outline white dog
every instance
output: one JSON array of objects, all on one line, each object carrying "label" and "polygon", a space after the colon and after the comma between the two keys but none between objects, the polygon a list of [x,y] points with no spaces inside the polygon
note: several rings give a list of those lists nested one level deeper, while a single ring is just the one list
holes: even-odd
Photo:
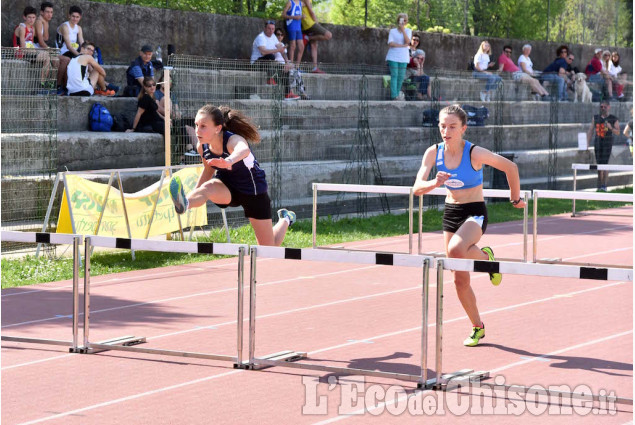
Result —
[{"label": "white dog", "polygon": [[574,102],[578,102],[578,96],[582,103],[592,103],[592,94],[588,86],[585,81],[587,77],[584,73],[577,73],[574,78],[574,86],[575,90]]}]

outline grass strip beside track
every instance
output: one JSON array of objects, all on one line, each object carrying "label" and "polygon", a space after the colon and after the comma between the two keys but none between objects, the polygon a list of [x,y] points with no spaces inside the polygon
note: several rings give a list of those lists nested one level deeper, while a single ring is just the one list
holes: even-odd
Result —
[{"label": "grass strip beside track", "polygon": [[[398,215],[385,214],[367,218],[347,218],[335,220],[330,217],[318,220],[319,245],[326,245],[400,235],[406,234],[408,226],[408,217],[406,213]],[[2,259],[1,264],[2,269],[1,282],[2,289],[41,283],[72,279],[72,260],[68,258],[55,258],[27,256],[23,258]],[[91,258],[91,275],[96,276],[106,274],[207,261],[221,257],[213,255],[168,253],[136,251],[136,260],[132,260],[129,251],[95,253]],[[283,245],[289,247],[308,247],[312,245],[311,220],[301,220],[289,229]],[[490,223],[495,223],[522,220],[522,210],[513,208],[506,202],[488,204],[488,217]],[[571,200],[540,199],[539,216],[547,216],[571,212]],[[442,224],[442,211],[431,210],[423,212],[423,232],[440,231]],[[231,229],[231,241],[240,243],[257,244],[250,225],[240,227]],[[615,202],[577,201],[576,211],[584,211],[613,208],[630,204]],[[212,229],[210,238],[200,239],[221,242],[225,240],[224,231],[220,229]],[[632,187],[612,191],[616,193],[632,193]],[[419,220],[415,211],[415,224]],[[532,211],[531,201],[528,209]]]}]

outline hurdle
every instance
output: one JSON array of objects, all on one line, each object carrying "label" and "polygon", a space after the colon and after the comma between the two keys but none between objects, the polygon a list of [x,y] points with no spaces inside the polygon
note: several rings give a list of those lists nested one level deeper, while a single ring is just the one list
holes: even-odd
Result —
[{"label": "hurdle", "polygon": [[[471,373],[464,370],[448,374],[442,374],[443,342],[443,270],[472,272],[495,273],[519,275],[599,280],[608,281],[633,281],[633,269],[614,268],[612,267],[600,268],[566,265],[471,260],[461,259],[436,259],[437,276],[436,335],[435,360],[435,377],[427,381],[427,385],[419,384],[420,389],[450,390],[454,386],[471,381],[479,381],[489,377],[489,371],[480,371]],[[606,396],[593,394],[591,398],[595,401],[603,401],[607,400],[622,404],[633,405],[633,399],[629,398]],[[574,399],[589,399],[590,395],[557,391],[545,390],[548,395],[561,396],[565,395]],[[510,389],[519,390],[527,387],[515,385],[497,385],[493,383],[479,383],[479,385],[491,387],[493,389]]]},{"label": "hurdle", "polygon": [[533,193],[534,202],[533,207],[533,262],[553,262],[553,260],[538,260],[537,256],[538,242],[538,210],[539,198],[560,199],[570,199],[575,201],[576,199],[583,200],[604,201],[633,202],[633,194],[609,193],[585,192],[565,191],[543,190],[534,190]]},{"label": "hurdle", "polygon": [[5,231],[0,232],[0,238],[4,241],[45,244],[61,244],[73,246],[72,311],[72,341],[37,338],[2,335],[0,339],[4,341],[35,343],[66,346],[70,346],[69,350],[72,352],[78,348],[78,332],[79,294],[78,290],[79,284],[79,263],[80,259],[79,246],[81,242],[82,236],[73,234],[39,233],[33,232]]},{"label": "hurdle", "polygon": [[238,256],[237,275],[237,327],[236,331],[237,351],[236,356],[154,348],[146,348],[133,346],[146,342],[145,337],[129,336],[119,337],[96,343],[89,341],[90,319],[90,256],[87,255],[84,278],[84,339],[83,344],[76,352],[90,354],[108,350],[114,350],[159,355],[196,358],[212,360],[228,361],[233,363],[235,368],[243,368],[243,325],[244,319],[243,309],[244,259],[248,246],[243,244],[200,242],[166,241],[121,238],[101,236],[86,236],[85,241],[85,252],[90,253],[93,247],[112,248],[145,251],[210,254]]},{"label": "hurdle", "polygon": [[[318,247],[317,242],[317,197],[319,191],[360,193],[395,194],[408,195],[409,199],[409,206],[408,210],[409,222],[409,247],[408,254],[413,254],[413,221],[414,195],[412,186],[353,185],[349,184],[313,183],[312,187],[313,191],[312,220],[312,238],[313,248],[328,249],[335,249],[339,250],[343,248]],[[435,257],[443,257],[445,253],[433,252],[422,252],[423,224],[422,214],[423,210],[423,196],[431,195],[440,196],[447,196],[446,189],[438,187],[419,197],[418,214],[418,245],[417,254]],[[522,261],[527,263],[528,255],[528,202],[532,195],[531,191],[521,191],[521,197],[526,205],[523,212],[523,256]],[[486,198],[503,198],[510,199],[510,191],[498,189],[483,189],[483,196]],[[505,259],[504,260],[513,261],[516,259]]]},{"label": "hurdle", "polygon": [[[595,164],[589,164],[573,163],[572,168],[574,172],[573,179],[573,190],[575,193],[577,186],[577,172],[578,170],[619,171],[628,171],[633,172],[633,165]],[[572,217],[576,216],[575,212],[576,206],[576,199],[572,199]]]},{"label": "hurdle", "polygon": [[[426,256],[377,252],[342,250],[336,251],[332,250],[305,248],[290,248],[263,246],[251,246],[250,251],[250,300],[249,323],[249,358],[245,368],[252,370],[258,370],[274,366],[340,373],[389,378],[423,384],[428,381],[427,374],[427,345],[429,274],[432,259]],[[420,375],[343,367],[329,366],[314,363],[296,362],[307,358],[307,353],[302,351],[286,350],[260,357],[255,357],[256,339],[256,270],[257,258],[282,259],[308,261],[382,265],[391,266],[413,267],[422,269],[422,300],[421,315],[422,319],[421,346]]]}]

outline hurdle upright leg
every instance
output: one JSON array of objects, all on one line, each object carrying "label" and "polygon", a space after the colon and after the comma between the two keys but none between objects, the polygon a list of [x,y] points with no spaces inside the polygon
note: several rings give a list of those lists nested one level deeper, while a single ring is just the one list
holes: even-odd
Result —
[{"label": "hurdle upright leg", "polygon": [[427,363],[428,343],[427,339],[428,323],[429,286],[429,272],[430,260],[426,258],[423,265],[422,303],[422,320],[421,343],[421,381],[419,382],[417,387],[420,389],[427,387]]},{"label": "hurdle upright leg", "polygon": [[72,320],[72,333],[73,343],[70,352],[76,352],[78,348],[78,325],[79,303],[79,290],[78,292],[79,280],[79,237],[75,237],[73,240],[73,285]]},{"label": "hurdle upright leg", "polygon": [[243,303],[244,265],[245,248],[240,246],[238,253],[238,281],[237,294],[238,298],[237,305],[237,360],[233,367],[238,368],[242,368],[243,366],[242,356],[243,350],[243,323],[244,319],[243,308]]}]

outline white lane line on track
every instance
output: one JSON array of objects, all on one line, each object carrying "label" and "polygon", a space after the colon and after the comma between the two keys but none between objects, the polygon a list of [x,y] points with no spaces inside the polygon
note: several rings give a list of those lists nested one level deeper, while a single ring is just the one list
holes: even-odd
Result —
[{"label": "white lane line on track", "polygon": [[[180,300],[201,296],[216,294],[220,293],[236,291],[236,287],[229,288],[186,295],[182,296],[137,303],[97,310],[91,310],[90,315],[99,313],[152,304],[157,304],[165,302]],[[17,323],[1,326],[2,329],[6,328],[61,319],[70,317],[60,315],[58,316]],[[355,272],[378,267],[380,266],[375,265],[367,266],[313,275],[315,278],[350,272]],[[301,278],[296,277],[286,279],[264,283],[257,286],[261,287],[294,281],[301,279]],[[243,288],[248,290],[248,285]],[[83,313],[79,313],[79,316],[83,316]]]},{"label": "white lane line on track", "polygon": [[[371,408],[363,408],[356,411],[340,415],[321,421],[312,423],[314,425],[325,425],[347,419],[351,417],[358,417],[382,407],[384,407],[405,400],[414,396],[420,391],[414,391],[416,392],[385,402],[378,403]],[[556,355],[579,348],[603,342],[633,333],[633,329],[628,331],[623,332],[572,346],[563,348],[540,357],[545,357],[551,355]],[[539,358],[533,358],[533,359],[521,362],[511,363],[500,367],[496,369],[490,370],[490,374],[537,360]],[[434,390],[423,390],[423,392],[430,392]]]},{"label": "white lane line on track", "polygon": [[216,379],[243,372],[245,370],[231,370],[233,371],[213,375],[165,387],[112,400],[96,404],[46,417],[22,423],[19,425],[30,425],[81,413],[87,411],[120,403],[159,393],[181,388]]},{"label": "white lane line on track", "polygon": [[[87,411],[120,403],[155,394],[196,384],[214,379],[232,375],[244,371],[242,370],[236,370],[228,372],[198,379],[133,395],[100,403],[69,411],[27,422],[22,423],[21,425],[29,425],[43,422]],[[391,335],[395,335],[420,329],[420,327],[405,330],[363,339],[354,343],[358,344],[364,341],[370,341]],[[549,354],[553,355],[559,354],[568,350],[591,344],[597,342],[602,342],[612,337],[606,337],[601,339],[555,351]],[[318,423],[323,424],[337,421],[348,418],[350,415],[339,416]],[[616,285],[616,283],[571,293],[576,294],[586,292],[591,290],[600,289]],[[539,302],[555,299],[555,297],[552,297],[520,304],[516,306],[533,304]],[[495,312],[517,307],[515,306],[509,306],[482,313],[483,314],[489,314]],[[351,343],[314,351],[310,353],[321,352],[338,348],[345,345],[353,345]],[[508,365],[502,366],[507,368],[528,362],[515,362]],[[448,323],[467,318],[467,316],[464,316],[443,322]],[[632,330],[624,333],[617,334],[613,337],[621,336],[632,332]],[[494,370],[504,370],[500,368]]]},{"label": "white lane line on track", "polygon": [[18,364],[4,367],[2,367],[2,371],[8,370],[21,367],[28,366],[45,362],[58,359],[64,358],[68,358],[73,356],[76,354],[65,354],[63,355],[41,359],[25,363]]}]

